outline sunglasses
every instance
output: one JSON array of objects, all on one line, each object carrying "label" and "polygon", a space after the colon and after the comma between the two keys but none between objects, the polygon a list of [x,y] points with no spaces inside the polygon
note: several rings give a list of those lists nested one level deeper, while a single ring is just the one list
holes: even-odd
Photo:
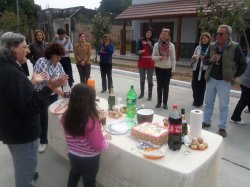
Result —
[{"label": "sunglasses", "polygon": [[217,32],[216,34],[217,36],[221,36],[227,33]]}]

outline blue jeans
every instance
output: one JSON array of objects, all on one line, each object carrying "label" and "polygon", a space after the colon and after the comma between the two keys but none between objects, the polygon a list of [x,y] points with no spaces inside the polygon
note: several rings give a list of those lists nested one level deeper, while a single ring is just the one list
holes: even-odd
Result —
[{"label": "blue jeans", "polygon": [[141,83],[144,83],[146,78],[146,74],[147,74],[147,78],[148,84],[153,84],[153,76],[154,68],[139,68],[140,80]]},{"label": "blue jeans", "polygon": [[12,156],[13,161],[15,170],[15,177],[16,187],[34,187],[35,185],[33,179],[37,167],[38,159],[38,139],[35,140],[35,141],[27,143],[21,144],[8,144],[8,147]]},{"label": "blue jeans", "polygon": [[210,77],[206,84],[205,104],[203,119],[203,123],[204,122],[208,124],[211,124],[211,118],[213,113],[215,98],[216,98],[216,94],[218,94],[219,103],[220,115],[220,121],[218,127],[221,129],[226,129],[227,125],[228,114],[229,106],[228,108],[230,95],[231,83],[229,82],[227,82],[223,80],[217,80],[211,77]]}]

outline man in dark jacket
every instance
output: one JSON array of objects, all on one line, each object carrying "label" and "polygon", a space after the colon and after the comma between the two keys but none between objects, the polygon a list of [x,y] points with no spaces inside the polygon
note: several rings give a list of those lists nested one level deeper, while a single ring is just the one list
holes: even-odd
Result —
[{"label": "man in dark jacket", "polygon": [[0,139],[5,144],[7,144],[12,156],[15,170],[15,179],[17,187],[34,187],[33,178],[37,165],[38,139],[40,132],[40,118],[39,114],[41,109],[46,105],[48,98],[54,89],[66,83],[68,79],[66,75],[56,80],[49,80],[47,86],[39,92],[35,91],[32,84],[36,83],[47,78],[44,76],[40,76],[36,74],[33,76],[31,81],[27,78],[21,66],[27,60],[26,56],[29,50],[23,35],[11,32],[5,32],[0,38],[0,118]]}]

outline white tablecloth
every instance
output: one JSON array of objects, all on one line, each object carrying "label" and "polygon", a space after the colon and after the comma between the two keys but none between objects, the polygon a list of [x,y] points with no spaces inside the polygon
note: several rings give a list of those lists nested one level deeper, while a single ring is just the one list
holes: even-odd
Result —
[{"label": "white tablecloth", "polygon": [[[221,157],[222,145],[222,137],[216,134],[202,130],[202,136],[209,146],[208,150],[202,151],[192,151],[192,155],[184,155],[184,146],[178,151],[173,151],[168,149],[166,144],[166,156],[158,160],[149,160],[143,157],[139,150],[136,147],[136,141],[129,134],[123,135],[112,135],[112,139],[108,150],[104,151],[101,156],[100,167],[97,178],[98,182],[107,187],[167,187],[165,186],[174,187],[214,187],[218,186],[218,175]],[[68,159],[63,129],[59,121],[60,115],[54,115],[50,113],[49,116],[49,143],[59,154]],[[153,121],[162,122],[162,116],[154,115]],[[102,99],[101,102],[103,107],[107,109],[107,102]],[[107,122],[111,121],[108,117]]]}]

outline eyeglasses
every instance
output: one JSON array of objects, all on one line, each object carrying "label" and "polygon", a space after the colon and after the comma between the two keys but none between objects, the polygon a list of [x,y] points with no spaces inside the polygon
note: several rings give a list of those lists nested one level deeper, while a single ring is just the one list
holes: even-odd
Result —
[{"label": "eyeglasses", "polygon": [[217,32],[216,34],[217,36],[221,36],[227,33]]}]

